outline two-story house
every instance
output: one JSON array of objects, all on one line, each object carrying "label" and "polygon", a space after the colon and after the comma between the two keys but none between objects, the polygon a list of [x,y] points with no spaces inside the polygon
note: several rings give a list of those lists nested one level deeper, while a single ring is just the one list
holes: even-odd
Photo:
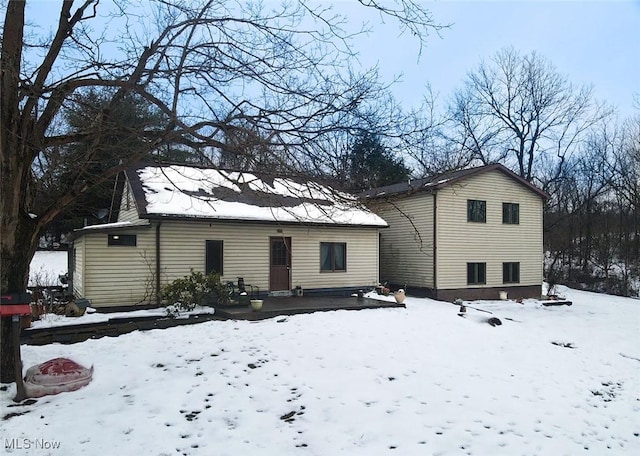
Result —
[{"label": "two-story house", "polygon": [[375,189],[363,194],[370,208],[387,221],[390,228],[380,231],[380,278],[396,286],[405,286],[415,293],[420,292],[440,300],[469,299],[498,299],[503,291],[511,298],[540,297],[543,278],[543,205],[547,194],[498,163],[448,173],[428,179],[422,179]]}]

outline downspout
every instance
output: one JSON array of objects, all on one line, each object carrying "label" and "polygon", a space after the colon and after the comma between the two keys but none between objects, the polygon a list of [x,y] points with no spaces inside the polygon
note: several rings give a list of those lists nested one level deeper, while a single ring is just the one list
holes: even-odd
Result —
[{"label": "downspout", "polygon": [[437,289],[437,192],[434,192],[433,195],[433,287],[435,294],[436,299],[438,292]]},{"label": "downspout", "polygon": [[[82,273],[81,271],[82,277],[82,297],[86,297],[87,285],[87,263],[86,259],[87,255],[86,254],[87,250],[86,245],[86,240],[87,236],[83,234],[82,239]],[[77,256],[76,259],[77,261]]]},{"label": "downspout", "polygon": [[155,238],[155,250],[156,256],[155,260],[156,266],[156,285],[155,283],[156,291],[156,303],[159,308],[161,305],[161,300],[160,277],[161,267],[160,263],[161,259],[160,246],[160,231],[161,223],[159,220],[156,225]]},{"label": "downspout", "polygon": [[67,249],[67,293],[69,296],[73,296],[73,286],[75,266],[75,259],[73,253],[75,249],[75,240]]}]

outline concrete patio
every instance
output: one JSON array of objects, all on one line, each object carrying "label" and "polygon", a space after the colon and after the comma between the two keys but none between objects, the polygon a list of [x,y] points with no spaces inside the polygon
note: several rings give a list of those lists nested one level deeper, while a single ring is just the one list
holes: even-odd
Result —
[{"label": "concrete patio", "polygon": [[21,331],[21,343],[33,345],[41,345],[53,343],[67,344],[81,342],[88,339],[109,336],[114,337],[138,330],[162,329],[182,325],[196,324],[214,320],[261,320],[276,317],[321,311],[344,310],[357,310],[381,308],[405,308],[404,304],[357,297],[339,297],[324,296],[320,297],[269,297],[264,299],[262,309],[254,312],[249,305],[235,305],[216,307],[216,314],[200,314],[191,316],[187,318],[172,318],[152,316],[134,317],[129,316],[112,318],[104,322],[48,327]]}]

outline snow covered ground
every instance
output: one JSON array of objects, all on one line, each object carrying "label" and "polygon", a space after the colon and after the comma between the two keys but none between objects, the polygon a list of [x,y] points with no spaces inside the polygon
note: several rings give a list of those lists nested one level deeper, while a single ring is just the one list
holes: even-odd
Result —
[{"label": "snow covered ground", "polygon": [[29,286],[60,286],[59,276],[68,273],[68,253],[65,251],[36,251],[35,255],[30,264],[29,281]]},{"label": "snow covered ground", "polygon": [[[640,454],[640,300],[563,289],[572,306],[544,307],[537,302],[489,301],[469,303],[494,315],[470,308],[465,318],[457,316],[458,308],[448,303],[407,297],[407,308],[325,312],[259,321],[220,321],[102,338],[72,345],[22,346],[25,368],[63,355],[95,370],[93,382],[79,391],[40,398],[35,404],[12,407],[14,384],[0,392],[2,448],[6,454],[92,455],[97,454],[146,455],[328,455],[337,454],[360,455],[513,455]],[[485,322],[492,315],[501,319],[503,325],[493,327]]]}]

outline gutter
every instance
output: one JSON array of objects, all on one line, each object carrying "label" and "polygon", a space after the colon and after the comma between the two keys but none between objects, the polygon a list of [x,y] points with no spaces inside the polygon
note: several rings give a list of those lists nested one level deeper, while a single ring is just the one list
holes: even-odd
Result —
[{"label": "gutter", "polygon": [[155,221],[190,221],[208,223],[232,223],[251,224],[285,226],[322,227],[332,227],[351,228],[355,227],[362,228],[388,228],[389,224],[377,224],[365,223],[361,224],[345,223],[321,222],[316,223],[314,222],[294,220],[281,221],[275,220],[266,220],[235,218],[222,218],[208,217],[190,216],[171,214],[144,214],[139,217],[144,220]]}]

